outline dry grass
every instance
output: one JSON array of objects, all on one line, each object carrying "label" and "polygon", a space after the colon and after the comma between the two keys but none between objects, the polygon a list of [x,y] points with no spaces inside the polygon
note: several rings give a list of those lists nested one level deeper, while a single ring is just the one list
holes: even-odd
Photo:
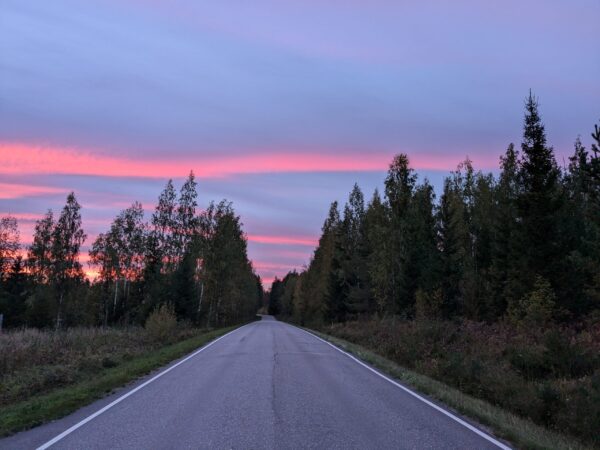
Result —
[{"label": "dry grass", "polygon": [[600,447],[600,436],[598,432],[600,425],[600,322],[596,319],[567,328],[519,329],[507,323],[488,324],[463,321],[420,320],[403,320],[397,319],[355,321],[321,327],[320,331],[375,352],[383,358],[431,379],[436,380],[474,398],[480,399],[546,429],[573,436],[593,446]]},{"label": "dry grass", "polygon": [[[117,366],[127,360],[164,345],[151,338],[142,327],[129,327],[127,328],[75,328],[58,331],[48,331],[33,329],[27,329],[11,331],[0,334],[0,407],[13,403],[26,400],[31,397],[57,388],[75,383],[95,374],[100,370]],[[206,331],[189,328],[180,328],[172,340],[180,341]]]},{"label": "dry grass", "polygon": [[491,433],[510,442],[516,448],[539,450],[545,449],[560,450],[583,450],[590,448],[570,437],[547,429],[478,398],[469,395],[432,378],[405,368],[364,347],[330,335],[307,329],[375,367],[404,384],[440,402],[462,415],[473,419],[488,428]]},{"label": "dry grass", "polygon": [[82,328],[56,332],[32,330],[15,331],[0,335],[0,350],[2,369],[0,376],[0,436],[5,436],[66,415],[121,386],[196,349],[211,340],[235,328],[231,327],[214,330],[207,330],[179,327],[170,338],[169,343],[157,342],[142,327],[118,329]]}]

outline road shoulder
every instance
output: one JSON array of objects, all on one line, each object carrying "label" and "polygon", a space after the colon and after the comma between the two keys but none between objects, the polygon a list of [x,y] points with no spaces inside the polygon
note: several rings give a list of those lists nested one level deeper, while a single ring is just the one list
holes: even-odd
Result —
[{"label": "road shoulder", "polygon": [[483,430],[509,446],[538,449],[551,448],[559,450],[575,450],[588,448],[569,437],[546,429],[484,401],[463,393],[438,381],[405,368],[385,358],[366,348],[339,338],[307,328],[297,327],[324,340],[361,361],[372,368],[408,389],[418,394],[476,427]]}]

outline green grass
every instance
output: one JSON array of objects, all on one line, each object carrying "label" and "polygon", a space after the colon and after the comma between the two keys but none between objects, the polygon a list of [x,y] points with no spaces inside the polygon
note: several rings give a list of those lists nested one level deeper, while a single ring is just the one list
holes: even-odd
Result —
[{"label": "green grass", "polygon": [[403,384],[444,404],[466,417],[473,419],[488,429],[493,434],[511,443],[514,447],[526,449],[536,449],[576,450],[589,448],[570,437],[551,431],[484,401],[463,393],[458,390],[426,376],[407,369],[389,360],[366,348],[335,337],[306,328],[306,330],[324,339],[382,371]]},{"label": "green grass", "polygon": [[48,421],[60,418],[110,393],[115,389],[141,377],[162,366],[189,353],[212,340],[238,327],[234,326],[215,330],[169,345],[145,353],[120,364],[116,367],[108,368],[99,371],[97,375],[88,380],[54,390],[48,393],[38,395],[24,401],[4,406],[0,410],[0,436],[4,436],[39,425]]}]

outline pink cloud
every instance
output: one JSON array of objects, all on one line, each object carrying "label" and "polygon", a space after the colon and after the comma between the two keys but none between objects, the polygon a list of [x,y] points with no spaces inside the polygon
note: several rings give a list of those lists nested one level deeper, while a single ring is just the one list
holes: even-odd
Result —
[{"label": "pink cloud", "polygon": [[[319,152],[294,150],[264,151],[256,151],[252,154],[233,156],[205,156],[169,158],[153,158],[135,159],[130,157],[107,155],[97,152],[71,148],[50,147],[20,143],[0,142],[0,158],[3,162],[0,174],[66,174],[164,178],[184,175],[192,168],[199,177],[221,177],[236,174],[243,174],[289,172],[307,172],[386,171],[394,152],[377,152],[349,153],[339,149],[325,149]],[[411,164],[415,169],[444,170],[452,169],[465,157],[454,155],[428,155],[419,154],[411,156]],[[492,163],[485,156],[484,167],[494,167],[498,164],[496,160]]]},{"label": "pink cloud", "polygon": [[256,235],[249,234],[247,237],[249,241],[263,244],[284,245],[297,245],[314,247],[318,244],[318,239],[313,237],[284,236],[278,236]]},{"label": "pink cloud", "polygon": [[292,265],[286,264],[271,263],[269,262],[253,260],[253,267],[258,270],[269,270],[274,271],[276,270],[288,272],[289,270],[293,270],[294,268]]},{"label": "pink cloud", "polygon": [[[29,185],[13,183],[0,183],[0,199],[12,199],[26,197],[49,195],[47,194],[67,193],[66,189],[53,187]],[[6,158],[5,157],[2,153],[2,158]]]}]

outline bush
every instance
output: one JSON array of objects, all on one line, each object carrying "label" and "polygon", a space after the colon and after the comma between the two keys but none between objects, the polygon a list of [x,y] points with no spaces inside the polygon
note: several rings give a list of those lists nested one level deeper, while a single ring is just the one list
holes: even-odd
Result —
[{"label": "bush", "polygon": [[507,349],[506,354],[511,365],[516,371],[528,380],[534,380],[544,378],[550,373],[551,369],[548,365],[545,356],[545,348],[540,345],[531,344],[524,343]]},{"label": "bush", "polygon": [[556,296],[549,282],[541,276],[537,276],[534,286],[534,289],[517,304],[510,308],[509,315],[514,323],[530,329],[541,328],[547,328],[552,322],[556,312]]},{"label": "bush", "polygon": [[156,308],[149,316],[145,324],[145,328],[148,335],[153,341],[162,342],[168,342],[173,339],[177,328],[177,321],[173,305],[167,304],[163,304]]},{"label": "bush", "polygon": [[559,377],[578,378],[592,373],[597,362],[597,356],[589,349],[585,349],[580,343],[571,343],[568,338],[556,330],[552,330],[546,334],[545,339],[546,352],[544,356],[547,366],[552,370],[555,377]]},{"label": "bush", "polygon": [[546,282],[538,280],[536,288],[527,298],[517,322],[504,321],[491,324],[462,320],[451,321],[429,318],[428,299],[421,293],[417,320],[404,320],[396,317],[340,323],[322,327],[321,331],[365,347],[397,363],[457,388],[466,393],[488,401],[547,427],[576,436],[596,445],[600,444],[597,430],[600,419],[600,328],[600,318],[591,316],[584,322],[568,325],[553,323],[554,300]]},{"label": "bush", "polygon": [[442,309],[443,304],[443,300],[441,289],[437,289],[432,292],[428,292],[418,289],[416,293],[416,299],[415,306],[416,318],[420,320],[438,318]]}]

